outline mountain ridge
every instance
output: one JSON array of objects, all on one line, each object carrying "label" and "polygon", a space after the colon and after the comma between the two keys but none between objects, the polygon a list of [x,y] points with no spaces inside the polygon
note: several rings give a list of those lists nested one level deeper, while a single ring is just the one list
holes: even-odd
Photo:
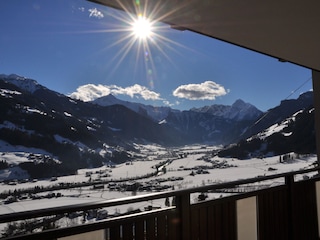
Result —
[{"label": "mountain ridge", "polygon": [[121,104],[138,113],[144,114],[149,117],[158,122],[163,121],[168,116],[170,112],[180,113],[182,112],[189,111],[201,113],[207,113],[212,115],[234,120],[252,120],[257,118],[262,115],[262,111],[261,111],[251,104],[247,103],[240,99],[236,100],[231,106],[225,105],[221,105],[215,104],[198,108],[192,108],[189,110],[184,110],[182,111],[163,106],[157,107],[159,106],[146,105],[139,103],[124,101],[117,98],[111,94],[98,98],[92,101],[92,103],[102,106],[108,106],[116,104]]},{"label": "mountain ridge", "polygon": [[[106,162],[120,163],[129,160],[136,152],[135,143],[153,143],[171,147],[198,143],[202,144],[227,145],[232,143],[243,142],[274,124],[279,123],[299,111],[305,111],[304,115],[299,115],[307,127],[305,133],[312,130],[312,110],[309,115],[306,109],[311,109],[313,100],[313,92],[303,93],[298,99],[281,101],[280,105],[268,110],[267,115],[258,118],[252,117],[246,118],[242,116],[250,116],[252,105],[239,100],[230,106],[218,105],[182,111],[168,109],[167,115],[160,121],[152,119],[142,104],[136,105],[135,111],[122,104],[114,96],[110,97],[113,103],[108,106],[102,106],[93,103],[76,100],[42,86],[34,80],[25,78],[15,75],[0,75],[0,140],[12,145],[41,149],[49,154],[52,159],[57,159],[61,163],[53,162],[44,163],[41,174],[46,175],[68,174],[81,167],[92,166],[98,166]],[[37,166],[31,163],[22,165],[30,172],[37,175],[37,171],[31,170]],[[287,141],[295,144],[299,136],[309,136],[302,133],[296,133],[294,140]],[[284,136],[289,139],[288,135],[283,134],[278,137],[272,136],[280,144]],[[53,169],[46,171],[46,164],[54,164]],[[312,146],[313,137],[308,138],[308,144]],[[271,144],[272,148],[277,149],[276,145]],[[295,124],[291,124],[289,128],[294,128]],[[307,149],[305,145],[300,149]],[[284,146],[283,149],[291,149]]]},{"label": "mountain ridge", "polygon": [[109,94],[109,95],[98,98],[90,102],[102,106],[108,106],[112,105],[117,104],[123,105],[132,110],[136,112],[144,115],[152,119],[157,122],[159,122],[163,120],[167,115],[169,111],[180,111],[178,110],[174,110],[169,107],[162,106],[158,107],[158,106],[147,105],[139,103],[124,101],[117,98],[111,94]]},{"label": "mountain ridge", "polygon": [[256,119],[263,114],[262,113],[262,112],[253,105],[249,103],[245,103],[242,99],[237,99],[231,106],[225,105],[219,105],[213,104],[215,105],[206,106],[198,108],[194,108],[190,109],[191,111],[208,113],[212,115],[223,117],[228,119],[237,120],[251,120]]},{"label": "mountain ridge", "polygon": [[17,75],[15,74],[6,75],[4,74],[0,74],[0,79],[10,82],[10,83],[15,85],[21,89],[22,89],[30,93],[34,93],[37,90],[41,88],[43,88],[47,89],[47,88],[41,85],[35,80]]}]

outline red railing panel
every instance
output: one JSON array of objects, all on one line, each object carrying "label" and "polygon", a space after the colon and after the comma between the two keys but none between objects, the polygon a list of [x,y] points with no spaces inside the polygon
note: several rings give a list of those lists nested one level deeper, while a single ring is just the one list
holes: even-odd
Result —
[{"label": "red railing panel", "polygon": [[133,223],[131,222],[132,223],[127,223],[122,225],[122,239],[125,240],[133,240]]},{"label": "red railing panel", "polygon": [[135,222],[135,228],[134,226],[135,233],[134,235],[136,240],[145,240],[145,222],[144,220],[140,220]]},{"label": "red railing panel", "polygon": [[258,230],[259,240],[267,240],[274,239],[285,240],[289,240],[288,230],[289,232],[288,223],[288,217],[289,219],[288,210],[288,199],[287,188],[288,187],[284,186],[279,187],[259,192],[257,200],[258,202],[257,206],[258,210]]},{"label": "red railing panel", "polygon": [[110,228],[110,240],[121,240],[120,235],[120,225],[116,226]]},{"label": "red railing panel", "polygon": [[163,215],[162,216],[158,216],[157,219],[156,223],[157,229],[156,227],[157,231],[157,240],[166,240],[167,238],[167,216]]},{"label": "red railing panel", "polygon": [[148,217],[146,220],[146,239],[149,240],[154,240],[156,239],[155,222],[155,218],[153,215],[152,217]]},{"label": "red railing panel", "polygon": [[229,240],[236,239],[236,215],[235,200],[230,201],[225,201],[218,203],[214,200],[201,203],[195,205],[191,205],[191,215],[190,219],[191,223],[191,239],[200,239],[207,240],[205,239],[218,240],[227,239]]},{"label": "red railing panel", "polygon": [[181,239],[181,220],[178,216],[177,212],[175,211],[171,211],[168,215],[168,223],[167,221],[168,227],[168,239]]},{"label": "red railing panel", "polygon": [[293,229],[293,239],[299,240],[302,239],[319,239],[318,227],[317,208],[316,202],[315,183],[314,181],[304,181],[300,182],[294,182],[292,190],[292,213],[293,223],[292,221]]}]

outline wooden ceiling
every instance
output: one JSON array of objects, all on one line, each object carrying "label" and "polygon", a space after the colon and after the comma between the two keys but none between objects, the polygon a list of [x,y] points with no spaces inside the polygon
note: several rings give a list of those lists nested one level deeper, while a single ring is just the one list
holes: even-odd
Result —
[{"label": "wooden ceiling", "polygon": [[291,62],[315,70],[320,71],[320,0],[314,0],[301,1],[291,0],[270,0],[266,1],[248,0],[90,0],[90,1],[129,12],[134,13],[144,12],[148,16],[156,20],[169,24],[175,28],[189,30],[268,55],[277,58],[281,60]]}]

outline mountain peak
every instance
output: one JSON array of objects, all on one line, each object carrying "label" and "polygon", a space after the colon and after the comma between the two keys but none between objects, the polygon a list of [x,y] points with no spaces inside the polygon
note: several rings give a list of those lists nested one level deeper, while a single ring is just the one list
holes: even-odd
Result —
[{"label": "mountain peak", "polygon": [[246,104],[242,99],[237,99],[232,105],[232,107],[241,107],[246,106],[247,102]]},{"label": "mountain peak", "polygon": [[168,115],[172,110],[170,107],[157,107],[149,105],[146,105],[139,103],[124,101],[117,98],[111,94],[104,96],[96,99],[91,102],[93,103],[102,106],[109,106],[117,104],[122,105],[130,109],[135,112],[150,118],[157,122],[161,121],[167,117]]},{"label": "mountain peak", "polygon": [[227,113],[230,119],[247,120],[254,120],[258,118],[262,113],[261,111],[256,108],[256,107],[249,103],[244,102],[242,99],[237,99],[228,110]]},{"label": "mountain peak", "polygon": [[108,95],[98,98],[92,101],[92,103],[102,106],[108,106],[117,104],[121,104],[122,101],[118,99],[114,96],[112,94],[108,94]]},{"label": "mountain peak", "polygon": [[37,90],[41,88],[44,88],[35,80],[31,79],[14,74],[7,75],[3,74],[1,74],[0,77],[0,79],[2,79],[5,81],[15,85],[20,88],[30,93],[33,93]]},{"label": "mountain peak", "polygon": [[210,106],[206,106],[201,108],[192,108],[191,111],[207,113],[216,116],[222,117],[227,119],[240,120],[255,120],[263,113],[254,106],[248,103],[246,103],[242,100],[238,98],[231,106],[225,105],[219,105],[215,104]]},{"label": "mountain peak", "polygon": [[301,94],[300,95],[298,98],[298,99],[305,100],[313,99],[313,91],[308,91],[306,92],[305,92]]}]

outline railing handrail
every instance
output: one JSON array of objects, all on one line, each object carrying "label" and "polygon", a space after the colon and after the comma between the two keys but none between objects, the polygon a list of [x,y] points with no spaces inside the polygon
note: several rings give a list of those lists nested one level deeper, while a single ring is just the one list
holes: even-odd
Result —
[{"label": "railing handrail", "polygon": [[33,218],[74,212],[79,211],[84,211],[92,209],[96,209],[105,207],[109,207],[122,205],[134,203],[175,196],[180,196],[193,193],[202,192],[207,192],[207,191],[233,187],[240,185],[252,183],[265,181],[273,179],[280,178],[292,177],[295,175],[303,174],[311,172],[320,171],[320,167],[313,168],[289,172],[264,176],[221,183],[202,186],[194,188],[190,188],[184,189],[167,191],[163,192],[150,193],[142,195],[133,196],[122,198],[113,199],[94,202],[77,204],[73,205],[68,205],[62,206],[43,209],[30,210],[21,212],[9,213],[0,215],[0,223],[4,223],[14,221]]},{"label": "railing handrail", "polygon": [[104,229],[106,225],[110,226],[119,224],[124,220],[128,220],[133,219],[138,220],[138,218],[143,219],[147,216],[151,216],[155,214],[159,215],[160,214],[164,214],[176,208],[172,207],[169,207],[164,209],[158,209],[150,211],[137,213],[128,215],[120,216],[112,218],[100,220],[96,222],[87,223],[82,225],[78,225],[60,228],[56,228],[34,233],[28,233],[23,235],[19,235],[7,237],[6,236],[5,240],[15,239],[13,240],[26,240],[31,239],[29,240],[44,239],[57,239],[60,237],[62,237],[74,235],[89,232]]}]

